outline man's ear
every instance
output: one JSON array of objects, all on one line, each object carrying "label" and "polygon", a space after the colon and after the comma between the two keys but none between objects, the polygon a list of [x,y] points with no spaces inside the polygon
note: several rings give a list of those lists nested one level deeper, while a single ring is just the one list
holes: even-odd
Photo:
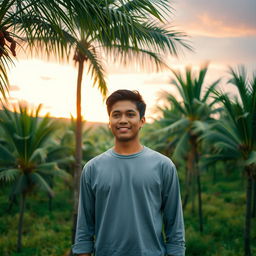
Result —
[{"label": "man's ear", "polygon": [[140,128],[142,128],[146,121],[145,116],[141,118],[141,124]]},{"label": "man's ear", "polygon": [[108,123],[108,128],[110,129],[111,128],[110,123],[109,121]]}]

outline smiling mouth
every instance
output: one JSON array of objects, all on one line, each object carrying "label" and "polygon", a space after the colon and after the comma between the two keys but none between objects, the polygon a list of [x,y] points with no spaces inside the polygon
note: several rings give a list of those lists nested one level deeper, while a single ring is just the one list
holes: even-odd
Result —
[{"label": "smiling mouth", "polygon": [[126,127],[118,127],[117,130],[119,130],[121,132],[126,132],[130,130],[130,128]]}]

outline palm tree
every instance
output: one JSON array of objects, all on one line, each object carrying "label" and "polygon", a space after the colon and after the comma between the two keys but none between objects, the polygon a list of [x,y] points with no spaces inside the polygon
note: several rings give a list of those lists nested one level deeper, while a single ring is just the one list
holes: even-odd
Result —
[{"label": "palm tree", "polygon": [[[198,138],[207,127],[208,124],[213,120],[212,115],[220,110],[214,107],[217,100],[210,101],[211,92],[219,82],[219,80],[212,83],[203,94],[203,89],[205,82],[205,77],[209,67],[206,65],[200,69],[198,75],[192,73],[191,68],[187,66],[185,76],[182,76],[181,72],[173,71],[175,78],[170,82],[177,88],[178,94],[177,96],[166,92],[166,98],[170,104],[170,108],[162,108],[163,118],[159,120],[161,126],[166,128],[159,129],[158,133],[166,133],[167,139],[171,137],[171,145],[176,147],[173,152],[174,159],[181,160],[186,159],[186,177],[185,186],[186,191],[183,206],[185,208],[189,195],[193,196],[196,184],[197,185],[198,197],[198,205],[199,223],[200,231],[203,232],[203,223],[202,206],[201,191],[200,172],[198,167],[199,157],[199,142]],[[192,211],[194,207],[194,204],[192,200],[193,206]],[[177,98],[181,98],[180,102]]]},{"label": "palm tree", "polygon": [[53,192],[48,183],[54,175],[66,176],[65,172],[59,169],[55,161],[48,161],[47,157],[48,155],[48,143],[57,128],[56,124],[46,116],[43,118],[39,118],[39,114],[41,106],[30,112],[29,111],[28,107],[19,105],[19,111],[17,110],[11,112],[7,107],[3,106],[3,110],[0,113],[0,125],[4,132],[4,134],[0,148],[0,182],[12,183],[11,198],[15,198],[20,195],[20,211],[18,228],[17,251],[20,251],[22,247],[22,240],[23,222],[25,207],[27,196],[37,189],[43,189],[49,196],[53,196]]},{"label": "palm tree", "polygon": [[246,209],[245,216],[244,239],[244,256],[251,256],[250,239],[252,208],[252,188],[253,178],[255,182],[256,172],[256,94],[256,74],[250,81],[248,78],[244,67],[241,67],[237,70],[230,68],[231,79],[228,81],[238,89],[238,97],[231,99],[227,94],[215,92],[216,96],[223,104],[226,115],[222,118],[208,130],[202,138],[209,142],[214,143],[215,148],[215,152],[206,159],[207,163],[218,160],[241,160],[239,161],[243,166],[244,174],[246,178]]}]

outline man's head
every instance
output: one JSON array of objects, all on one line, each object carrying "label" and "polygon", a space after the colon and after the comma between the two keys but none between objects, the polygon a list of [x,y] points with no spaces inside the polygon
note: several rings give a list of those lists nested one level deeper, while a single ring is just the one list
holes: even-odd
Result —
[{"label": "man's head", "polygon": [[111,110],[113,105],[118,101],[122,101],[127,100],[133,102],[136,106],[137,110],[139,111],[140,117],[140,118],[144,117],[146,108],[146,105],[142,97],[138,91],[132,91],[124,89],[120,90],[118,90],[114,92],[108,97],[106,102],[108,114],[110,117]]},{"label": "man's head", "polygon": [[145,122],[145,116],[144,118],[145,113],[146,105],[138,91],[122,90],[117,90],[108,97],[106,102],[107,106],[107,110],[109,115],[109,126],[111,129],[113,134],[117,140],[122,141],[130,141],[138,138],[138,134],[140,129]]}]

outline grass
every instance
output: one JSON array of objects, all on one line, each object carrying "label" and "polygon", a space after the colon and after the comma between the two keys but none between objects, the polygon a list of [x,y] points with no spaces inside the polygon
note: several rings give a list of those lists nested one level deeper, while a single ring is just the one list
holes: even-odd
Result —
[{"label": "grass", "polygon": [[[243,238],[245,215],[245,185],[240,173],[225,174],[220,171],[218,174],[218,178],[213,184],[211,176],[207,173],[202,173],[202,191],[204,230],[203,234],[200,234],[199,229],[198,215],[192,212],[191,204],[189,204],[184,214],[186,230],[186,255],[192,256],[193,255],[197,256],[201,255],[208,256],[240,256],[244,255],[243,248]],[[252,255],[256,255],[256,221],[255,218],[252,222],[252,230],[251,235]],[[197,211],[196,206],[194,211]]]},{"label": "grass", "polygon": [[[243,235],[245,204],[245,191],[243,179],[238,172],[229,174],[223,172],[218,170],[217,177],[214,183],[210,172],[206,172],[202,174],[202,190],[204,226],[204,233],[200,234],[198,225],[197,207],[194,213],[191,204],[189,203],[184,213],[186,229],[186,256],[243,256]],[[67,255],[71,245],[70,240],[71,235],[72,213],[72,194],[65,184],[58,180],[54,189],[55,193],[52,212],[48,210],[48,199],[43,193],[35,194],[28,198],[26,206],[26,210],[24,218],[23,246],[22,253],[16,253],[17,226],[19,214],[18,204],[14,206],[10,213],[7,213],[8,205],[8,188],[2,188],[0,191],[0,231],[1,235],[0,244],[0,256],[62,256]],[[252,255],[256,255],[256,220],[252,221]]]},{"label": "grass", "polygon": [[65,188],[62,182],[58,181],[55,188],[55,196],[53,200],[53,207],[52,212],[49,211],[48,206],[48,199],[46,195],[42,193],[38,193],[27,198],[26,208],[24,218],[23,243],[23,248],[21,253],[16,253],[17,227],[19,212],[18,205],[16,205],[9,214],[6,211],[8,204],[6,195],[1,194],[0,199],[1,205],[4,207],[1,207],[0,228],[1,234],[5,234],[5,236],[1,236],[0,245],[0,256],[39,256],[43,255],[52,256],[64,255],[70,248],[71,230],[71,214],[73,205],[71,200],[72,196],[71,192]]}]

